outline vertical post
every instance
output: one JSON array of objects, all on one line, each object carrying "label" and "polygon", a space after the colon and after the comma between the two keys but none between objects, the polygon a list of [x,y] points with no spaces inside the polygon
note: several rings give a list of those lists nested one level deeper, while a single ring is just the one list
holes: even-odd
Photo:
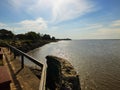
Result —
[{"label": "vertical post", "polygon": [[16,59],[16,53],[14,49],[14,59]]},{"label": "vertical post", "polygon": [[9,48],[10,56],[12,54],[12,50],[10,46]]},{"label": "vertical post", "polygon": [[12,50],[14,55],[14,59],[16,59],[16,52],[13,48]]},{"label": "vertical post", "polygon": [[21,55],[21,68],[24,68],[24,57],[25,56]]}]

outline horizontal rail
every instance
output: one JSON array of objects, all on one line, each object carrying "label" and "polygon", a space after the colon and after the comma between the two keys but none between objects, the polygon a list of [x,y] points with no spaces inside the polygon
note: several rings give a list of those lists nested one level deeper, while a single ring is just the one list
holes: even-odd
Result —
[{"label": "horizontal rail", "polygon": [[39,62],[34,58],[27,54],[16,48],[10,45],[8,45],[9,47],[17,52],[21,55],[25,56],[27,58],[31,61],[39,66],[43,67],[43,64]]},{"label": "horizontal rail", "polygon": [[40,83],[39,88],[39,90],[46,90],[45,85],[46,87],[46,64],[43,64],[38,61],[34,58],[29,55],[14,47],[10,45],[8,45],[9,48],[15,51],[14,52],[14,53],[17,52],[22,56],[22,68],[24,65],[24,60],[23,56],[26,56],[24,57],[28,58],[28,60],[32,61],[32,62],[41,67],[42,67],[42,71]]}]

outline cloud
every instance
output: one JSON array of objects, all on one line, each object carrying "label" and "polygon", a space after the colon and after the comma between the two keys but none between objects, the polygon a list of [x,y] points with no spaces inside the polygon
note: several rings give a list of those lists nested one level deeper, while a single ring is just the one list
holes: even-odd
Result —
[{"label": "cloud", "polygon": [[[78,27],[69,29],[68,33],[69,31],[68,35],[65,36],[69,36],[73,38],[74,39],[119,39],[120,37],[120,27],[114,27],[110,26],[112,25],[114,21],[112,21],[107,24],[97,23],[90,24],[86,24],[82,27]],[[67,33],[67,31],[63,32],[66,33]]]},{"label": "cloud", "polygon": [[5,23],[0,22],[0,29],[5,29],[12,30],[12,28],[10,27],[11,26]]},{"label": "cloud", "polygon": [[14,7],[15,10],[21,10],[19,9],[26,10],[31,7],[31,5],[35,3],[35,2],[39,0],[33,1],[35,0],[10,0],[8,1],[10,5]]},{"label": "cloud", "polygon": [[48,25],[47,27],[47,22],[42,18],[38,18],[34,20],[26,20],[16,23],[12,23],[11,25],[9,24],[5,24],[0,22],[0,28],[3,29],[3,28],[6,29],[13,31],[15,33],[24,33],[30,31],[41,32],[39,31],[47,29]]},{"label": "cloud", "polygon": [[91,30],[96,29],[96,30],[103,27],[103,25],[101,24],[89,24],[87,25],[82,28],[78,28],[78,30]]},{"label": "cloud", "polygon": [[3,23],[0,23],[0,28],[6,27],[7,25]]},{"label": "cloud", "polygon": [[112,21],[114,22],[110,25],[116,27],[120,26],[120,20],[115,20],[117,21]]},{"label": "cloud", "polygon": [[30,31],[35,31],[40,32],[38,31],[46,28],[47,28],[47,24],[45,20],[43,18],[39,18],[35,20],[25,20],[18,23],[20,26],[21,24],[21,27]]},{"label": "cloud", "polygon": [[77,18],[84,15],[89,12],[91,12],[95,10],[95,4],[89,0],[9,0],[12,2],[10,2],[13,7],[14,5],[14,7],[25,11],[25,13],[27,13],[33,16],[37,16],[41,15],[42,18],[42,15],[47,15],[50,19],[51,17],[50,22],[60,22],[69,20]]},{"label": "cloud", "polygon": [[59,22],[73,19],[81,16],[93,10],[94,5],[92,4],[94,3],[90,3],[89,0],[57,0],[57,2],[55,3],[53,3],[53,8],[52,9],[53,15],[53,19],[54,21]]},{"label": "cloud", "polygon": [[[113,26],[113,22],[115,21],[111,22],[111,24],[107,26],[100,24],[101,25],[97,24],[98,27],[96,29],[96,25],[95,28],[93,23],[93,26],[88,25],[90,26],[90,28],[88,27],[89,28],[88,31],[83,34],[84,35],[81,34],[82,37],[83,35],[83,38],[87,38],[92,39],[90,38],[95,39],[116,39],[120,38],[120,28],[116,27],[111,27],[112,24]],[[115,26],[116,26],[116,25],[115,24]],[[91,29],[91,27],[92,27],[92,28]]]},{"label": "cloud", "polygon": [[99,35],[107,35],[105,36],[110,35],[115,35],[113,36],[117,35],[120,35],[120,29],[118,28],[113,28],[115,29],[111,28],[101,28],[94,33],[92,34]]}]

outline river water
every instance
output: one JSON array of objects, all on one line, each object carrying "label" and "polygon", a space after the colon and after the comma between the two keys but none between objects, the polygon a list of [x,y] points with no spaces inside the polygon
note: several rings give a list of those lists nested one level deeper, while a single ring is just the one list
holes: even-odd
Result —
[{"label": "river water", "polygon": [[46,59],[44,58],[48,55],[53,55],[67,59],[75,68],[79,75],[80,79],[81,86],[82,90],[120,90],[120,40],[73,40],[71,41],[61,41],[52,43],[45,45],[44,46],[33,50],[28,53],[29,54],[38,60],[44,63],[45,63]]}]

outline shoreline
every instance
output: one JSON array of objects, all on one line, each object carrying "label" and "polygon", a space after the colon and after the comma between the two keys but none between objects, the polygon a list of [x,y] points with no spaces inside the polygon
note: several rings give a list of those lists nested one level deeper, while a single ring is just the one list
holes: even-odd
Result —
[{"label": "shoreline", "polygon": [[26,53],[30,51],[39,47],[41,47],[45,45],[46,44],[48,44],[52,42],[57,42],[60,40],[40,40],[38,41],[26,40],[13,41],[9,40],[11,41],[3,41],[5,40],[2,41],[1,39],[0,43],[0,47],[7,47],[7,44],[11,45]]},{"label": "shoreline", "polygon": [[[81,90],[80,87],[79,77],[74,68],[67,60],[60,58],[58,58],[54,56],[48,56],[46,57],[47,61],[47,65],[48,65],[47,71],[49,71],[47,75],[47,81],[46,85],[48,86],[45,88],[57,88],[66,89],[70,89]],[[28,43],[28,42],[21,43],[17,44],[19,43],[14,43],[14,48],[15,47],[23,51],[23,52],[27,52],[36,48],[40,47],[44,45],[52,42],[57,42],[55,41],[50,41],[46,40],[48,41],[31,42]],[[27,66],[38,79],[40,79],[41,75],[41,71],[42,73],[41,69],[39,69],[32,67]],[[55,74],[55,77],[54,76],[54,75],[51,77],[52,73],[52,72],[55,68],[55,71],[58,70],[58,73],[54,73],[53,74],[54,74]],[[54,85],[50,84],[49,85],[49,81],[52,81],[53,80],[53,84],[56,84]],[[52,61],[50,60],[52,60],[53,65],[50,63],[48,63]],[[14,53],[15,56],[20,55],[18,54],[16,55],[16,53]],[[54,77],[55,79],[56,76],[55,82],[53,79]],[[57,67],[53,67],[54,66],[59,66]],[[50,79],[48,79],[49,77],[52,78]],[[13,44],[13,43],[11,44],[12,46]],[[51,69],[52,66],[53,69]],[[59,63],[56,63],[57,62]],[[60,82],[57,82],[58,81]],[[62,82],[63,81],[65,82]],[[57,87],[56,85],[57,84]]]},{"label": "shoreline", "polygon": [[[32,42],[26,42],[20,45],[15,45],[15,47],[22,51],[26,53],[30,51],[39,47],[41,47],[45,45],[46,44],[48,44],[52,42],[58,42],[54,40],[55,41],[51,40],[42,40],[44,41]],[[14,45],[13,44],[13,46],[14,46]]]}]

